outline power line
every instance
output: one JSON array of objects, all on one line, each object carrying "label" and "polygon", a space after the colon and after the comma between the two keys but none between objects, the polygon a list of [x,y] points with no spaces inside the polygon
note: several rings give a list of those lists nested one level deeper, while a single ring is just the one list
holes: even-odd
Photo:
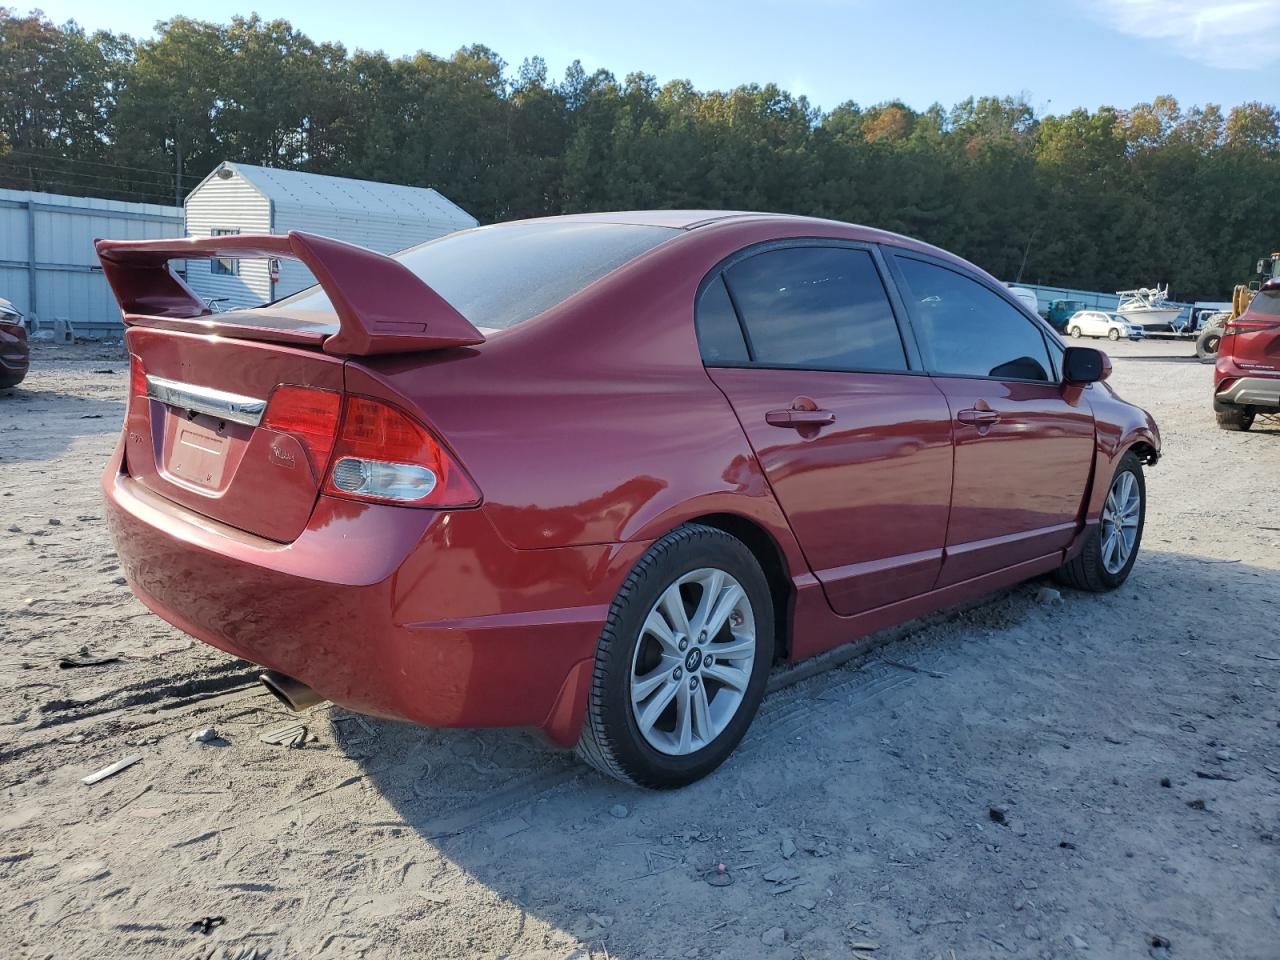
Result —
[{"label": "power line", "polygon": [[130,185],[147,188],[168,189],[168,184],[125,177],[118,177],[104,173],[93,173],[61,169],[53,165],[33,172],[19,161],[12,161],[7,158],[0,158],[0,165],[6,165],[10,170],[19,171],[30,179],[43,179],[48,173],[64,179],[73,178],[78,181],[88,181],[93,184]]},{"label": "power line", "polygon": [[[94,191],[86,185],[54,178],[47,178],[32,192],[45,192],[46,187],[61,188],[72,195],[88,196],[94,193],[108,193],[125,196],[137,202],[145,202],[165,206],[173,206],[172,198],[164,195],[114,188],[106,188]],[[0,180],[8,179],[15,184],[7,189],[33,191],[32,185],[20,183],[20,179],[8,174],[0,173]]]},{"label": "power line", "polygon": [[1,159],[17,154],[21,154],[41,159],[51,159],[63,162],[108,167],[114,169],[119,169],[146,173],[162,177],[172,181],[173,174],[154,168],[143,168],[110,162],[86,160],[67,157],[52,153],[16,148],[6,152]]}]

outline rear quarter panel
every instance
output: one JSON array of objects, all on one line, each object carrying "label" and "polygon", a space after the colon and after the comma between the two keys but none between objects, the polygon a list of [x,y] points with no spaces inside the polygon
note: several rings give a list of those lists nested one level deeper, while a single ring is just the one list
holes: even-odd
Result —
[{"label": "rear quarter panel", "polygon": [[502,537],[518,549],[655,539],[692,517],[724,512],[748,517],[766,529],[782,549],[793,576],[808,570],[730,405],[702,367],[694,326],[694,303],[700,281],[720,260],[744,246],[784,236],[856,236],[854,229],[774,221],[750,221],[683,232],[541,316],[491,336],[483,345],[430,358],[392,357],[348,365],[348,390],[403,396],[452,448],[482,490],[483,507]]}]

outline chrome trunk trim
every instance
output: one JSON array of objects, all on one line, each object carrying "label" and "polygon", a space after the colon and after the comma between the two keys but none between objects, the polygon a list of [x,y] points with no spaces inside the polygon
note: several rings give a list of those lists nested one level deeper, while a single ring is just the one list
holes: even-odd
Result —
[{"label": "chrome trunk trim", "polygon": [[267,401],[201,386],[196,386],[149,375],[146,377],[148,397],[174,407],[208,415],[221,419],[251,426],[258,426],[266,407]]}]

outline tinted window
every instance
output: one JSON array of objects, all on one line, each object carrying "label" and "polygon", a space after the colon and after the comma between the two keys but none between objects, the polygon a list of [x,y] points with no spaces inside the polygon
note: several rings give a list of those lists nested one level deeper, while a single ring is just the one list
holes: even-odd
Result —
[{"label": "tinted window", "polygon": [[748,360],[748,353],[738,319],[721,277],[717,278],[708,285],[699,299],[696,314],[697,333],[703,360],[709,364],[744,362]]},{"label": "tinted window", "polygon": [[907,364],[900,335],[882,283],[870,254],[864,250],[834,247],[793,247],[761,253],[728,268],[726,281],[742,317],[755,361],[780,365],[855,370],[905,371]]},{"label": "tinted window", "polygon": [[[394,255],[472,323],[481,328],[507,328],[551,308],[623,264],[681,232],[673,228],[605,223],[551,223],[497,225],[457,232]],[[332,310],[329,300],[319,287],[312,287],[278,302],[300,310]]]},{"label": "tinted window", "polygon": [[1043,336],[1034,324],[1009,303],[981,284],[954,271],[913,259],[898,258],[917,320],[917,332],[931,370],[943,374],[1029,380],[1050,380],[1051,365]]},{"label": "tinted window", "polygon": [[1275,289],[1261,290],[1256,294],[1248,309],[1250,313],[1265,316],[1280,316],[1280,290]]}]

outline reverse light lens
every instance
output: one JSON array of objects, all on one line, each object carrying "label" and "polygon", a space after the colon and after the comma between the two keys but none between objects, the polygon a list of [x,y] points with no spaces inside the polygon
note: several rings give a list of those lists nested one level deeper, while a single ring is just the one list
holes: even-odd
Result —
[{"label": "reverse light lens", "polygon": [[439,508],[472,507],[480,502],[479,491],[453,456],[423,425],[391,405],[371,398],[349,395],[346,399],[342,425],[334,452],[334,463],[326,489],[328,493],[354,499]]},{"label": "reverse light lens", "polygon": [[437,485],[436,473],[426,467],[411,464],[393,463],[358,459],[353,457],[342,457],[335,463],[333,471],[333,485],[343,492],[381,499],[401,501],[420,501],[430,495]]},{"label": "reverse light lens", "polygon": [[273,392],[260,425],[269,429],[293,435],[304,447],[317,477],[323,477],[336,440],[342,397],[334,391],[291,385],[279,385]]}]

